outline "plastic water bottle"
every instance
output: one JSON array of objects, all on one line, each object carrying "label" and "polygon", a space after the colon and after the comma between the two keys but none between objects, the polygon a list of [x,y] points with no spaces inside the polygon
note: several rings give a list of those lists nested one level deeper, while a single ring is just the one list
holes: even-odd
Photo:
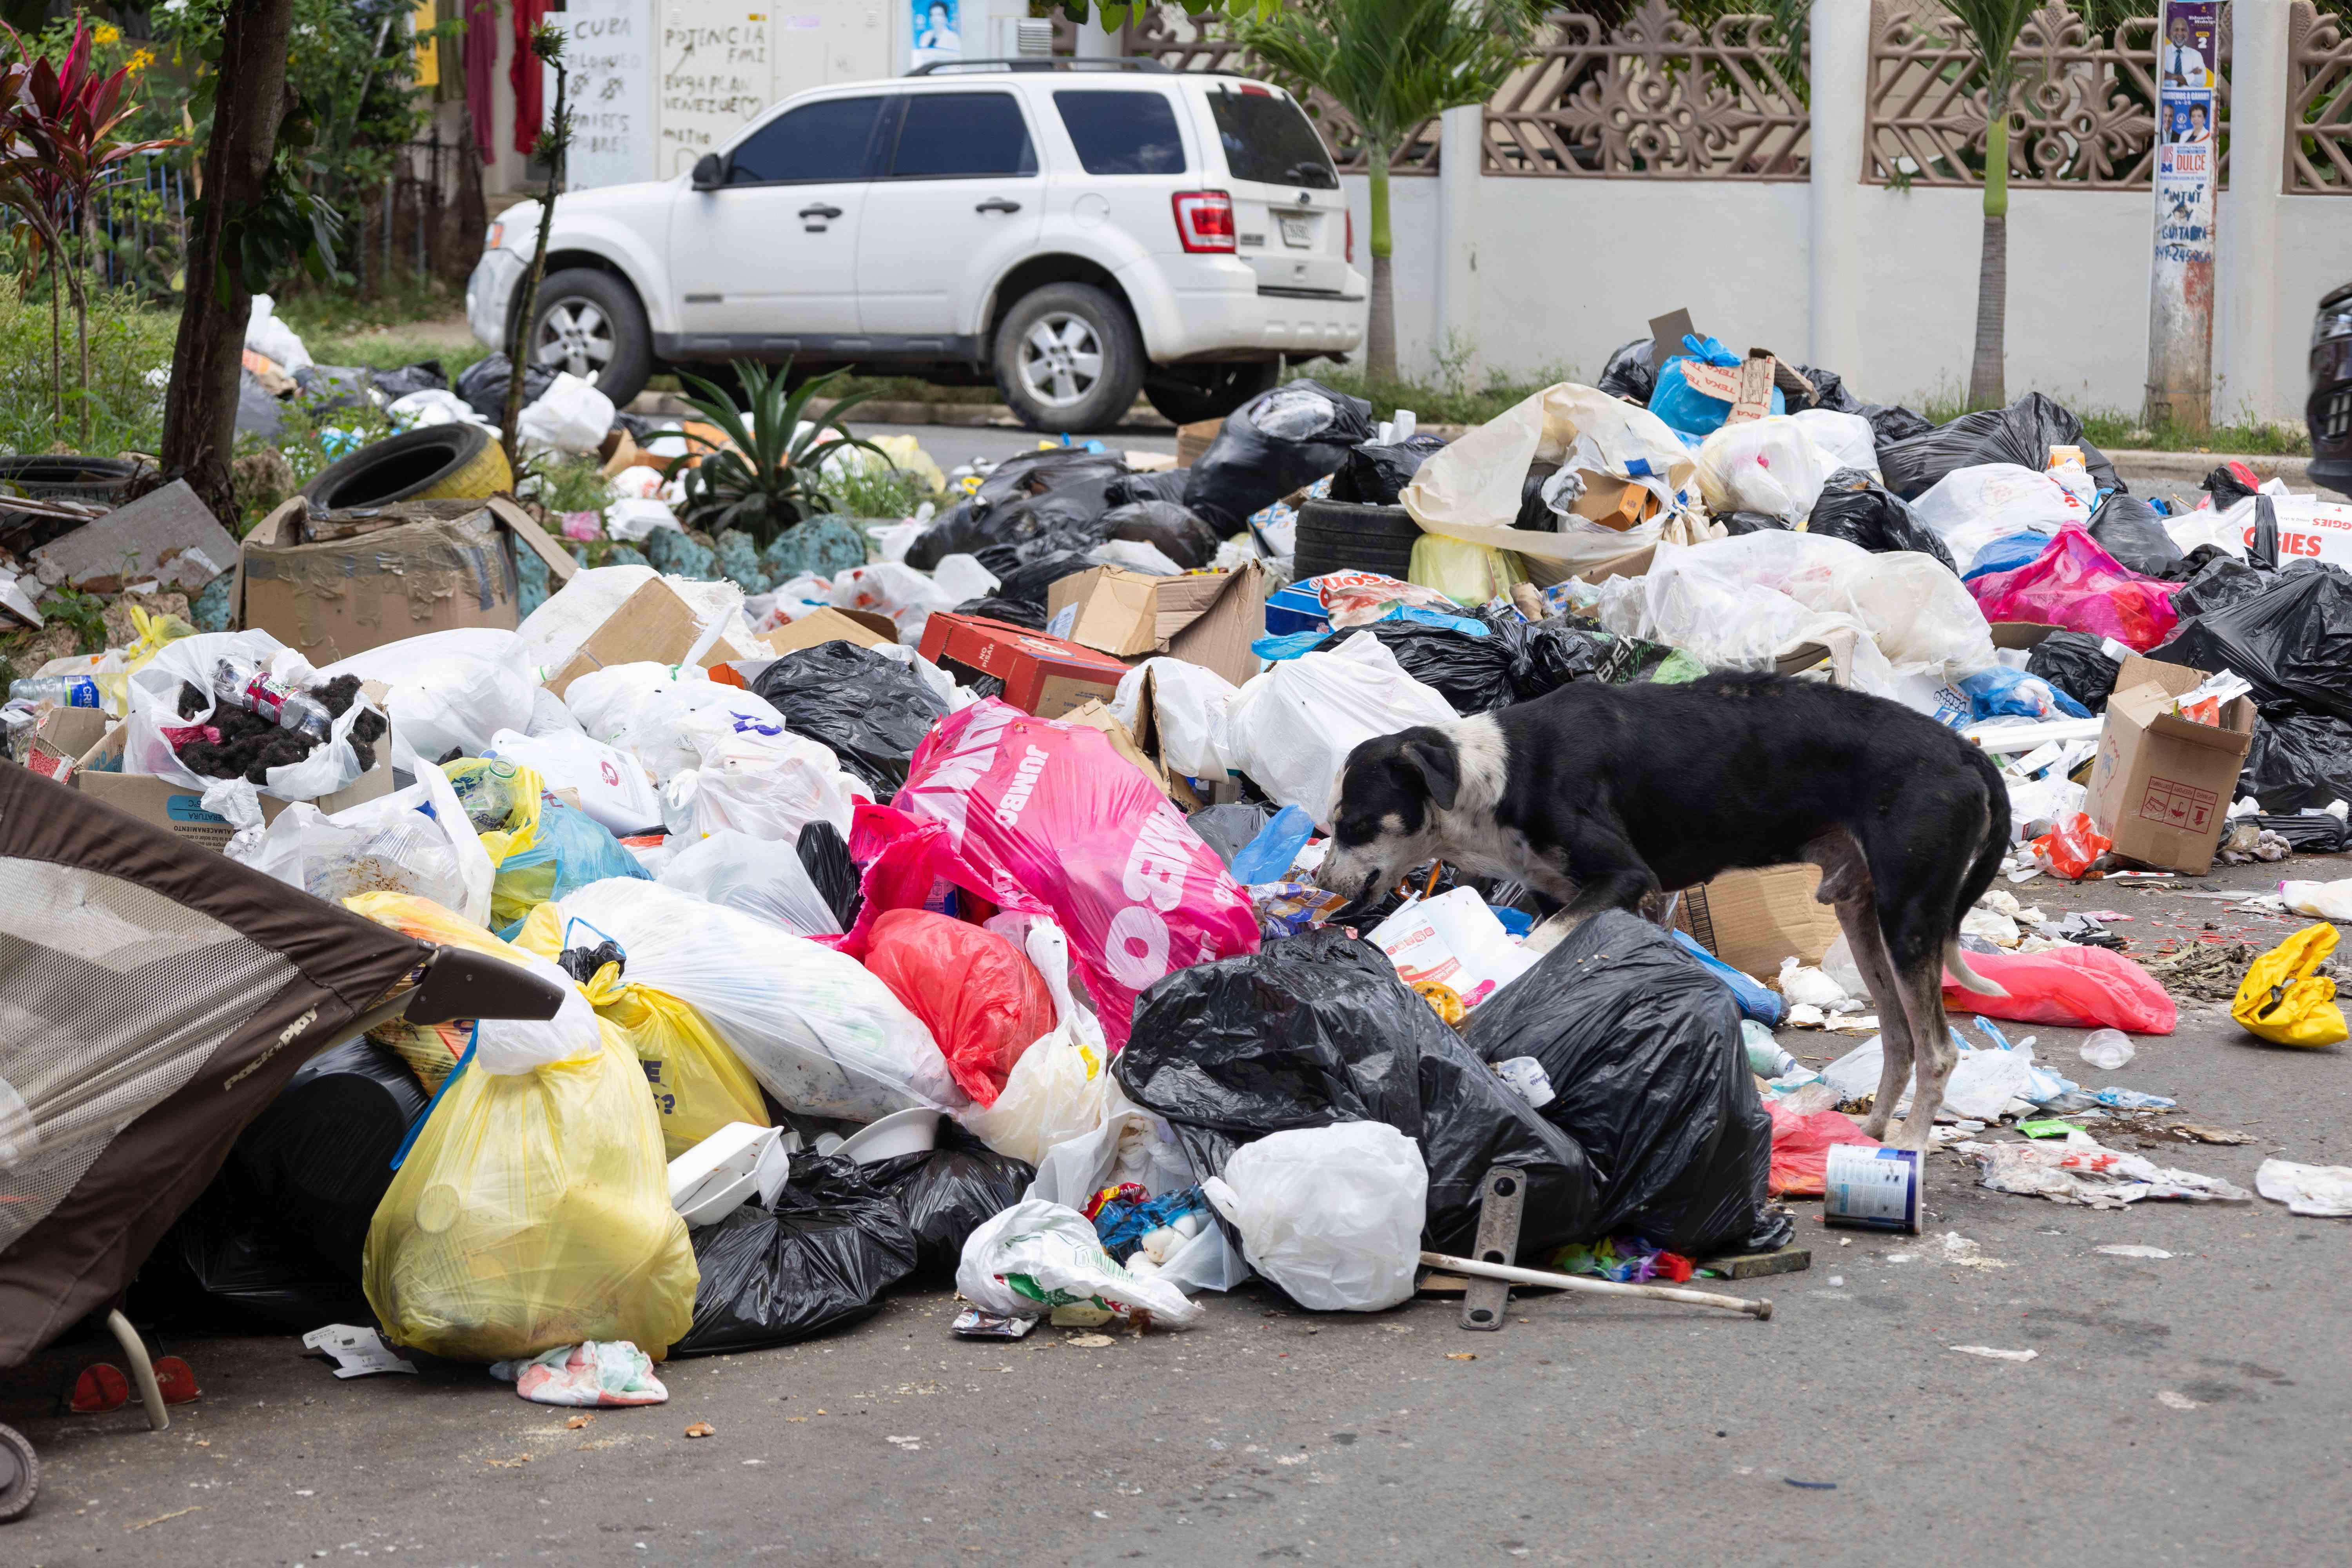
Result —
[{"label": "plastic water bottle", "polygon": [[215,663],[212,684],[215,700],[257,715],[318,742],[328,739],[333,719],[322,703],[295,690],[251,663],[225,658]]},{"label": "plastic water bottle", "polygon": [[103,705],[101,693],[95,681],[87,677],[68,676],[22,678],[10,683],[8,701],[30,703],[44,701],[65,707],[100,709]]}]

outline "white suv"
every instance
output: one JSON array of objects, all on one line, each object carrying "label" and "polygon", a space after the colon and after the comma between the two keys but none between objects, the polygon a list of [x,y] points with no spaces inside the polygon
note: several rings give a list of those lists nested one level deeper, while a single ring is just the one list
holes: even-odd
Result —
[{"label": "white suv", "polygon": [[[1353,264],[1353,227],[1329,154],[1302,109],[1280,89],[1226,75],[1180,73],[1135,61],[973,62],[805,92],[775,106],[677,178],[567,194],[559,199],[530,344],[540,363],[589,376],[623,403],[658,368],[791,359],[799,371],[835,365],[998,388],[1024,421],[1043,431],[1086,431],[1113,425],[1140,391],[1178,423],[1220,416],[1275,382],[1279,358],[1343,353],[1361,340],[1367,288]],[[522,203],[494,221],[467,293],[469,321],[482,342],[502,345],[540,219],[540,204]]]}]

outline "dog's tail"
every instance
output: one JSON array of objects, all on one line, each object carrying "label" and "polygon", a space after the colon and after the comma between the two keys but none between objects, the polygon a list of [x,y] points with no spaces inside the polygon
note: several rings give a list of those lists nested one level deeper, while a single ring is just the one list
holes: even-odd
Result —
[{"label": "dog's tail", "polygon": [[1947,940],[1943,954],[1946,970],[1965,988],[1976,994],[1991,996],[2007,995],[2005,989],[1976,973],[1968,963],[1958,937],[1958,923],[1988,890],[2000,869],[2008,847],[2010,836],[2010,806],[2006,783],[1996,765],[1981,749],[1963,742],[1987,790],[1985,832],[1963,883],[1952,919],[1952,933]]}]

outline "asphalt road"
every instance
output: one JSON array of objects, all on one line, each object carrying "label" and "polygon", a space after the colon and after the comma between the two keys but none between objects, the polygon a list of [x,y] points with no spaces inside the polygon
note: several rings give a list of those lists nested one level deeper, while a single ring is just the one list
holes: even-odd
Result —
[{"label": "asphalt road", "polygon": [[[0,1561],[562,1563],[1619,1562],[1627,1558],[1808,1564],[1945,1561],[2063,1564],[2339,1562],[2351,1489],[2341,1459],[2352,1395],[2342,1282],[2347,1221],[2295,1217],[2275,1204],[2092,1210],[1982,1191],[1956,1155],[1932,1158],[1927,1236],[1824,1232],[1815,1202],[1797,1205],[1811,1269],[1731,1288],[1775,1299],[1770,1322],[1660,1306],[1522,1297],[1499,1334],[1461,1331],[1455,1304],[1427,1300],[1372,1317],[1296,1315],[1253,1289],[1208,1301],[1206,1327],[1088,1348],[1049,1328],[1015,1345],[954,1341],[945,1291],[899,1293],[862,1326],[790,1349],[672,1365],[668,1405],[571,1422],[466,1366],[340,1383],[290,1337],[162,1340],[195,1367],[205,1394],[156,1436],[132,1413],[58,1420],[47,1401],[97,1345],[61,1347],[0,1381],[0,1415],[38,1443],[49,1469],[37,1511],[0,1532]],[[2188,1004],[2175,1035],[2140,1039],[2138,1059],[2102,1080],[2178,1096],[2181,1119],[2256,1133],[2243,1148],[2149,1142],[2153,1157],[2251,1186],[2266,1152],[2321,1164],[2351,1159],[2352,1053],[2272,1048],[2239,1034],[2220,1006]],[[2142,953],[2210,922],[2267,943],[2301,922],[2227,913],[2224,901],[2101,884],[2060,889],[2024,889],[2044,910],[2115,908]],[[2345,874],[2342,859],[2236,868],[2192,889]],[[2076,1030],[2012,1027],[2080,1079]],[[1843,1051],[1849,1038],[1785,1030],[1781,1040],[1812,1063]],[[2023,1365],[1954,1352],[1956,1344],[2039,1352]],[[2168,1249],[2160,1261],[2101,1255],[2119,1242]],[[1966,1267],[1947,1253],[1946,1232],[1980,1244]]]}]

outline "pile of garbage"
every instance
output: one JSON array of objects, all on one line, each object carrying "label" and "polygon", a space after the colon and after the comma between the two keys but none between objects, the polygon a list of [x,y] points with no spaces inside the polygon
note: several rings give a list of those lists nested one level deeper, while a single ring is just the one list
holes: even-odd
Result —
[{"label": "pile of garbage", "polygon": [[[1423,1256],[1483,1252],[1491,1174],[1520,1184],[1507,1260],[1646,1279],[1788,1244],[1787,1196],[1818,1191],[1880,1080],[1876,1038],[1813,1073],[1771,1040],[1778,1025],[1866,1027],[1867,994],[1797,868],[1725,874],[1662,923],[1610,911],[1538,952],[1523,942],[1552,905],[1519,884],[1435,864],[1358,910],[1318,882],[1339,770],[1362,740],[1534,700],[1575,681],[1671,682],[1755,669],[1853,686],[1958,727],[2002,761],[2018,841],[2011,885],[2139,863],[2201,871],[2223,848],[2239,785],[2291,853],[2341,847],[2352,703],[2336,633],[2351,578],[2277,542],[2289,497],[2216,473],[2206,508],[2174,518],[2131,496],[2070,414],[2041,395],[1941,426],[1848,393],[1836,374],[1690,336],[1620,349],[1598,387],[1555,385],[1450,442],[1316,381],[1293,381],[1243,405],[1190,464],[1068,444],[935,474],[938,502],[877,527],[814,517],[761,547],[681,530],[665,435],[613,468],[615,501],[581,525],[490,495],[343,508],[294,500],[239,546],[222,630],[154,615],[119,645],[12,687],[3,732],[19,761],[417,939],[488,953],[559,982],[564,1005],[550,1021],[394,1025],[314,1060],[239,1141],[214,1190],[175,1226],[141,1289],[152,1307],[282,1326],[373,1322],[394,1348],[497,1365],[530,1397],[657,1398],[655,1360],[784,1343],[858,1321],[905,1281],[956,1282],[965,1334],[1017,1338],[1038,1321],[1182,1327],[1253,1275],[1314,1310],[1379,1310],[1411,1296]],[[1965,931],[2003,1000],[1954,992],[1951,1005],[1989,1016],[2164,1033],[2174,1003],[2097,920],[2047,921],[2001,889]],[[1984,1144],[1990,1184],[2046,1194],[2084,1182],[2084,1121],[2171,1102],[2068,1080],[1981,1018],[1947,1101],[1960,1136],[2067,1119],[2063,1173],[2023,1143]],[[2203,808],[2138,838],[2105,802],[2186,731],[2219,779]],[[464,380],[390,399],[425,429],[488,419]],[[1741,900],[1796,910],[1761,947],[1738,945]],[[530,406],[558,416],[615,421],[554,378]],[[2137,1195],[2232,1195],[2168,1171]]]}]

